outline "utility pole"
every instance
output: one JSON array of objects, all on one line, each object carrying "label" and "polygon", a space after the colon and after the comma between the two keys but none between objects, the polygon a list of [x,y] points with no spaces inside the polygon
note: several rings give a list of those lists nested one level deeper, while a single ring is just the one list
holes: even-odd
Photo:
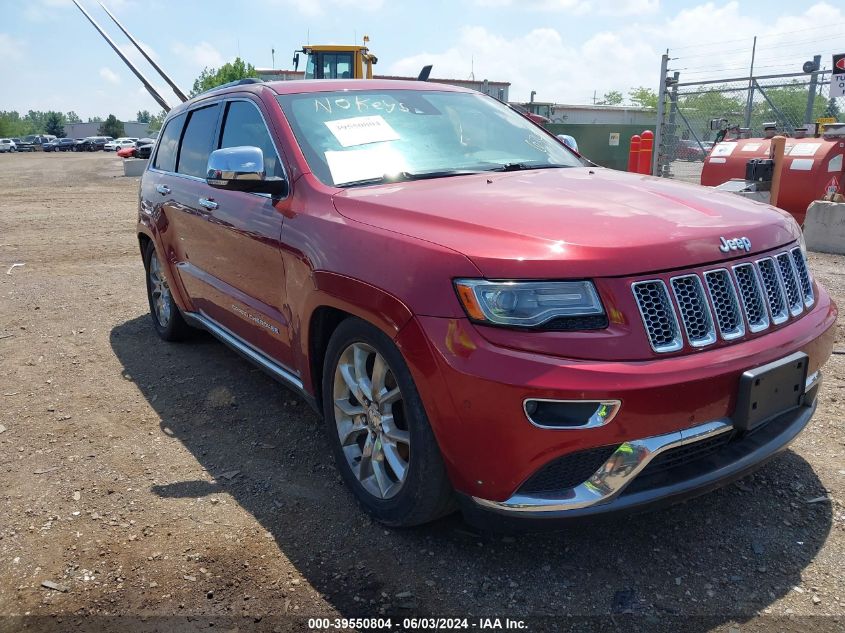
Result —
[{"label": "utility pole", "polygon": [[809,91],[804,123],[808,124],[813,122],[813,116],[815,96],[817,90],[819,69],[821,65],[821,55],[815,55],[813,61],[813,71],[810,78]]},{"label": "utility pole", "polygon": [[665,112],[665,101],[667,85],[667,78],[669,57],[668,50],[662,56],[659,83],[654,144],[651,171],[652,175],[662,176],[660,162],[664,131],[663,127]]},{"label": "utility pole", "polygon": [[752,49],[752,53],[749,73],[748,94],[746,107],[744,127],[749,128],[751,127],[751,117],[752,113],[754,89],[753,84],[753,76],[756,51],[757,36],[754,36]]}]

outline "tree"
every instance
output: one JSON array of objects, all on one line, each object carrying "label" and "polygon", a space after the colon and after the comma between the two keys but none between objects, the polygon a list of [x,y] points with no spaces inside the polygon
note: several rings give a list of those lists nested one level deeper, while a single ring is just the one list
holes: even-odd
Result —
[{"label": "tree", "polygon": [[136,121],[144,123],[150,123],[151,119],[151,113],[147,110],[139,110],[136,115]]},{"label": "tree", "polygon": [[115,138],[124,137],[125,131],[123,122],[119,121],[114,114],[109,114],[106,119],[99,127],[98,134],[105,136],[109,136]]},{"label": "tree", "polygon": [[628,95],[630,102],[637,106],[647,108],[657,108],[658,95],[653,89],[641,86],[639,87],[630,89]]},{"label": "tree", "polygon": [[603,99],[599,103],[599,105],[608,105],[615,106],[620,105],[623,101],[623,96],[621,92],[614,90],[608,92],[604,94]]},{"label": "tree", "polygon": [[158,115],[151,116],[148,127],[148,131],[153,132],[160,130],[166,117],[166,113],[163,109]]},{"label": "tree", "polygon": [[64,117],[61,112],[51,111],[46,113],[44,129],[47,134],[59,137],[65,137],[64,121]]},{"label": "tree", "polygon": [[218,69],[210,68],[206,67],[195,81],[190,96],[194,96],[200,93],[232,81],[246,78],[257,77],[257,74],[253,65],[245,62],[239,56],[233,62],[225,64]]},{"label": "tree", "polygon": [[5,137],[21,137],[31,133],[31,131],[26,121],[23,120],[17,111],[0,111],[0,136]]},{"label": "tree", "polygon": [[88,119],[88,123],[102,123],[103,121],[102,117],[98,116],[93,116],[95,117],[89,117]]},{"label": "tree", "polygon": [[65,114],[65,122],[70,124],[74,123],[78,123],[82,122],[80,117],[74,111],[70,111]]}]

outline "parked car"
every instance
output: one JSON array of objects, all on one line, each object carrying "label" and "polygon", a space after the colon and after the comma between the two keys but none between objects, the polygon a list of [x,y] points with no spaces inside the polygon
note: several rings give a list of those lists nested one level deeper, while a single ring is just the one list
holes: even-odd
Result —
[{"label": "parked car", "polygon": [[121,149],[125,147],[134,147],[134,144],[138,139],[134,137],[122,137],[115,140],[110,140],[104,144],[104,150],[109,151],[115,151]]},{"label": "parked car", "polygon": [[13,138],[11,139],[15,144],[17,152],[31,152],[35,150],[32,143],[19,138]]},{"label": "parked car", "polygon": [[117,151],[117,155],[124,158],[133,157],[144,159],[148,159],[154,146],[155,139],[147,138],[138,139],[130,146],[125,147]]},{"label": "parked car", "polygon": [[680,140],[677,145],[675,151],[675,156],[677,160],[692,161],[703,161],[709,152],[713,145],[712,143],[702,142],[701,144],[694,140]]},{"label": "parked car", "polygon": [[447,85],[379,80],[241,84],[204,93],[170,110],[141,183],[137,228],[153,328],[167,342],[186,337],[192,325],[207,330],[306,399],[321,415],[339,472],[364,509],[386,525],[421,524],[460,507],[472,522],[550,521],[635,510],[688,498],[744,476],[781,451],[804,429],[816,409],[822,368],[832,351],[838,309],[808,268],[800,229],[790,216],[772,207],[681,183],[604,169],[588,164],[547,132],[486,94]]},{"label": "parked car", "polygon": [[86,139],[84,138],[77,138],[75,139],[74,140],[74,144],[72,148],[72,151],[84,151],[81,149],[82,145]]},{"label": "parked car", "polygon": [[59,139],[54,139],[44,142],[42,145],[42,150],[45,152],[59,151],[57,150]]},{"label": "parked car", "polygon": [[0,153],[12,153],[17,151],[15,142],[9,138],[0,138]]},{"label": "parked car", "polygon": [[107,137],[98,136],[84,138],[81,143],[75,144],[76,151],[98,151],[103,150],[105,145],[108,141]]},{"label": "parked car", "polygon": [[56,150],[64,152],[73,150],[75,143],[75,139],[69,138],[60,138],[53,142]]}]

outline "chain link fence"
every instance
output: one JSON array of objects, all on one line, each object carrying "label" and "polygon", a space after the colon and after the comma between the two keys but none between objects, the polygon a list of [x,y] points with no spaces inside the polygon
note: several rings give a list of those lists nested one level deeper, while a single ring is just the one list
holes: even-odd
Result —
[{"label": "chain link fence", "polygon": [[729,128],[732,137],[743,135],[754,137],[762,137],[764,124],[775,124],[779,133],[792,137],[796,128],[822,121],[845,121],[845,98],[828,98],[831,74],[829,70],[810,73],[797,73],[689,82],[683,82],[679,72],[668,76],[659,96],[663,106],[658,111],[658,130],[654,166],[656,175],[698,183],[705,157],[712,147],[718,132],[711,129],[710,120],[719,119]]}]

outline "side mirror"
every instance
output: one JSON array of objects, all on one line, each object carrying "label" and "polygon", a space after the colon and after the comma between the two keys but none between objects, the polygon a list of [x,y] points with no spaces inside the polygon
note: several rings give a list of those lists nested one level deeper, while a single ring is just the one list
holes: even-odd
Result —
[{"label": "side mirror", "polygon": [[294,56],[292,61],[294,66],[294,71],[297,71],[300,61],[300,56],[298,52],[295,52]]},{"label": "side mirror", "polygon": [[206,182],[211,186],[219,189],[257,193],[268,193],[276,197],[281,197],[287,194],[288,187],[285,178],[267,177],[264,168],[263,152],[260,148],[249,146],[240,146],[214,150],[210,155],[208,161]]}]

